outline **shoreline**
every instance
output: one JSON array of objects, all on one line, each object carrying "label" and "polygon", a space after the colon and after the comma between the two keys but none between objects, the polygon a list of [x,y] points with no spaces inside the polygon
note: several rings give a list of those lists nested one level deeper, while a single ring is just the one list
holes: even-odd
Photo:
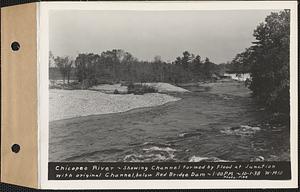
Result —
[{"label": "shoreline", "polygon": [[[160,106],[170,102],[178,101],[182,99],[179,95],[189,93],[193,93],[193,91],[186,89],[188,84],[184,84],[177,86],[166,83],[148,83],[158,88],[158,93],[146,93],[142,95],[126,94],[114,94],[110,92],[116,88],[121,88],[124,92],[124,87],[119,84],[110,85],[106,84],[100,85],[91,89],[83,89],[85,90],[77,89],[72,90],[64,89],[49,89],[49,104],[50,108],[49,113],[49,122],[94,115],[102,115],[126,112],[137,109]],[[194,86],[206,88],[212,88],[216,85],[224,83],[225,82],[199,82],[192,85]],[[234,81],[226,82],[227,83],[236,83],[241,84],[241,82]]]},{"label": "shoreline", "polygon": [[152,109],[156,107],[162,107],[170,105],[174,103],[175,102],[180,101],[184,98],[179,98],[179,100],[174,101],[170,101],[160,105],[153,106],[139,107],[130,109],[126,111],[117,112],[109,113],[97,114],[85,115],[74,117],[67,118],[63,119],[53,120],[54,121],[49,121],[49,123],[53,123],[61,121],[71,121],[75,119],[90,118],[102,116],[100,117],[109,117],[113,115],[117,115],[128,114],[133,113],[131,114],[142,112],[147,112],[147,111]]},{"label": "shoreline", "polygon": [[110,114],[115,113],[126,112],[135,109],[149,107],[159,106],[167,103],[176,101],[181,100],[181,98],[172,96],[167,94],[159,93],[148,93],[143,95],[125,94],[127,95],[119,94],[109,94],[103,93],[99,91],[87,90],[72,90],[50,89],[49,100],[50,111],[49,118],[49,122],[79,117],[93,115]]}]

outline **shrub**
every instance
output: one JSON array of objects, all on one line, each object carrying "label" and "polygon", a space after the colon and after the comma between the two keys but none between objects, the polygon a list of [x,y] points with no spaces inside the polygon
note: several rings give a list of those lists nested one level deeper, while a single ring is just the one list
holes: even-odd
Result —
[{"label": "shrub", "polygon": [[116,88],[113,93],[114,94],[120,94],[118,90]]},{"label": "shrub", "polygon": [[84,82],[79,82],[77,81],[71,82],[67,84],[59,83],[55,83],[55,81],[52,81],[49,86],[49,89],[58,89],[71,90],[88,89],[92,84],[87,80],[82,81]]},{"label": "shrub", "polygon": [[130,83],[128,86],[128,94],[132,94],[132,93],[137,95],[141,95],[145,93],[155,93],[159,91],[155,88],[154,87],[143,84],[138,84]]}]

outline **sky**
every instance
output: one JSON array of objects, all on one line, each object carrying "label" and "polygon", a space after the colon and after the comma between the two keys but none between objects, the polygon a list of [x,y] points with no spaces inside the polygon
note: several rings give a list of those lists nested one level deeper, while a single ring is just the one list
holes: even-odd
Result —
[{"label": "sky", "polygon": [[58,11],[57,10],[50,13],[50,29],[49,33],[50,49],[55,56],[70,56],[74,58],[80,53],[95,53],[99,54],[104,51],[114,49],[122,49],[130,53],[140,60],[152,61],[155,56],[161,56],[162,60],[167,61],[173,61],[185,51],[200,55],[203,59],[207,56],[213,63],[224,63],[233,59],[237,53],[244,51],[254,41],[253,32],[257,25],[264,21],[265,17],[271,13],[271,10],[242,10],[210,11],[208,10],[194,11],[90,11],[80,10]]}]

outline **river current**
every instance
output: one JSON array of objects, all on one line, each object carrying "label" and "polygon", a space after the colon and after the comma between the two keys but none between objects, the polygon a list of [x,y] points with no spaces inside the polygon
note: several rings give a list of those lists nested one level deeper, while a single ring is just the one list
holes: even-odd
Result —
[{"label": "river current", "polygon": [[193,85],[182,85],[192,92],[171,94],[182,99],[181,100],[154,107],[135,109],[127,112],[102,115],[95,115],[49,122],[50,139],[49,148],[49,161],[56,162],[66,161],[77,162],[156,162],[160,161],[173,162],[226,161],[284,161],[289,160],[289,126],[278,124],[274,125],[267,122],[271,114],[255,103],[251,96],[251,92],[239,81],[224,82],[201,84],[197,86]]}]

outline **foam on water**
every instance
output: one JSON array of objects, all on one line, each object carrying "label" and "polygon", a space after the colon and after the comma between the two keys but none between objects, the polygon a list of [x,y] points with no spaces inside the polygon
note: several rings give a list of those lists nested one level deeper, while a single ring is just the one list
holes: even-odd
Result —
[{"label": "foam on water", "polygon": [[172,152],[176,151],[176,150],[169,147],[165,147],[163,148],[155,146],[154,147],[146,148],[142,149],[145,151],[159,151]]},{"label": "foam on water", "polygon": [[169,147],[163,147],[153,146],[151,147],[145,148],[144,147],[140,153],[136,153],[127,155],[124,157],[124,161],[127,162],[154,162],[169,161],[173,161],[175,160],[174,156],[175,158],[174,152],[177,150]]},{"label": "foam on water", "polygon": [[177,136],[180,138],[183,138],[196,136],[203,135],[201,133],[197,132],[189,132],[191,133],[183,132],[185,133],[181,133]]},{"label": "foam on water", "polygon": [[266,159],[262,156],[256,156],[258,157],[254,157],[250,159],[250,162],[258,162],[263,161]]},{"label": "foam on water", "polygon": [[184,137],[189,133],[182,133],[177,136],[181,137]]},{"label": "foam on water", "polygon": [[261,130],[259,127],[254,127],[246,125],[242,125],[238,127],[229,127],[222,130],[220,132],[224,134],[231,135],[249,136],[253,135],[257,132]]},{"label": "foam on water", "polygon": [[189,160],[189,162],[228,162],[228,161],[220,159],[216,157],[206,157],[192,156]]},{"label": "foam on water", "polygon": [[168,158],[167,157],[160,154],[129,154],[131,155],[127,155],[124,157],[124,161],[127,162],[155,162],[168,160]]}]

